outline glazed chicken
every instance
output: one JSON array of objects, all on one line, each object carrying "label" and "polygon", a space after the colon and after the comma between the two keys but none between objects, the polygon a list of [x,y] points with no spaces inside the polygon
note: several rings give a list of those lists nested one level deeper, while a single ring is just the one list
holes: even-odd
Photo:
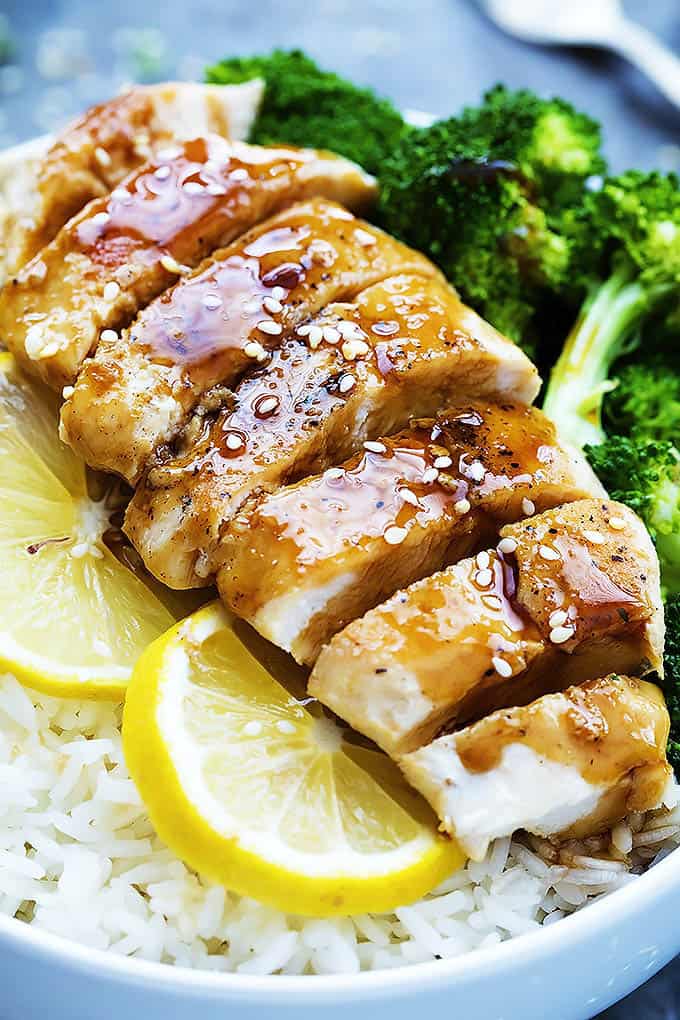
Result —
[{"label": "glazed chicken", "polygon": [[426,744],[445,727],[461,726],[499,708],[526,704],[537,697],[614,671],[635,675],[662,668],[663,620],[658,563],[653,545],[641,521],[621,503],[581,500],[502,528],[499,544],[407,588],[344,629],[321,651],[309,682],[310,693],[394,757]]},{"label": "glazed chicken", "polygon": [[227,244],[250,227],[292,201],[320,194],[358,209],[368,205],[374,194],[374,181],[352,163],[331,154],[288,148],[261,148],[211,135],[179,144],[173,152],[160,154],[136,173],[126,178],[109,196],[91,202],[3,288],[0,298],[0,337],[26,367],[56,389],[73,383],[85,357],[95,350],[101,331],[122,329],[130,323],[138,311],[220,245]]},{"label": "glazed chicken", "polygon": [[493,405],[477,399],[416,423],[407,431],[366,444],[363,453],[346,464],[262,500],[250,513],[239,516],[225,534],[220,549],[219,591],[227,604],[271,641],[290,651],[298,661],[313,663],[321,647],[334,633],[403,587],[493,541],[501,526],[533,512],[605,492],[582,457],[558,441],[553,424],[537,409],[518,404]]},{"label": "glazed chicken", "polygon": [[[219,563],[218,542],[227,525],[250,494],[335,463],[384,431],[404,426],[412,414],[420,414],[469,392],[532,399],[540,383],[534,367],[518,349],[462,304],[453,290],[440,280],[408,275],[393,277],[360,293],[352,305],[330,306],[279,350],[273,361],[236,388],[233,401],[197,439],[186,442],[187,452],[166,460],[149,472],[129,507],[125,528],[153,572],[175,588],[207,583]],[[361,527],[372,527],[361,504]],[[264,580],[266,553],[256,567]],[[238,524],[239,542],[251,524]],[[279,552],[271,541],[265,550],[275,558]],[[305,513],[298,522],[304,529]]]},{"label": "glazed chicken", "polygon": [[629,813],[659,808],[671,773],[665,754],[670,719],[660,690],[651,683],[623,676],[612,675],[542,697],[527,706],[498,711],[464,729],[442,737],[400,759],[400,765],[410,783],[426,797],[442,821],[442,828],[456,838],[466,854],[475,860],[483,859],[493,838],[510,835],[520,828],[537,835],[582,838],[605,830]]},{"label": "glazed chicken", "polygon": [[[94,358],[84,364],[72,395],[62,410],[62,436],[90,465],[119,474],[134,485],[157,445],[170,442],[200,398],[215,386],[231,386],[250,368],[266,361],[265,373],[276,372],[275,364],[267,362],[267,351],[280,346],[296,327],[332,301],[343,300],[398,270],[433,277],[437,272],[431,262],[331,201],[315,199],[294,205],[254,228],[229,247],[215,252],[196,274],[185,278],[150,304],[124,333],[107,335],[100,343]],[[220,397],[212,392],[211,403]]]},{"label": "glazed chicken", "polygon": [[23,160],[8,173],[2,191],[4,214],[0,223],[0,285],[5,275],[13,274],[54,238],[67,221],[93,199],[105,196],[131,172],[145,163],[156,149],[212,132],[238,141],[247,137],[261,99],[264,83],[256,81],[225,87],[192,83],[171,82],[148,86],[137,86],[107,102],[92,108],[64,130],[44,152]]}]

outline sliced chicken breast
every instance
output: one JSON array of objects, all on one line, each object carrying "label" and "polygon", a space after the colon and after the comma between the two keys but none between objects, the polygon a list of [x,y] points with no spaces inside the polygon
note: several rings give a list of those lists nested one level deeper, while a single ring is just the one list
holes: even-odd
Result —
[{"label": "sliced chicken breast", "polygon": [[442,828],[456,838],[463,849],[474,861],[483,859],[492,840],[522,829],[537,835],[583,838],[606,830],[631,812],[643,812],[660,806],[671,771],[665,756],[670,721],[662,694],[654,684],[623,676],[612,675],[536,699],[528,706],[499,711],[458,732],[441,737],[399,760],[408,781],[426,797],[442,821]]},{"label": "sliced chicken breast", "polygon": [[463,725],[501,707],[526,704],[535,698],[606,674],[608,670],[634,675],[662,669],[663,619],[657,556],[644,525],[628,508],[612,501],[581,500],[502,528],[500,544],[403,590],[343,630],[321,652],[310,680],[310,693],[392,755],[400,755],[429,742],[442,729]]},{"label": "sliced chicken breast", "polygon": [[374,194],[374,182],[359,167],[337,156],[308,150],[255,147],[213,135],[188,141],[153,160],[118,186],[108,197],[92,201],[57,234],[56,238],[7,283],[0,294],[0,336],[24,365],[56,389],[72,383],[85,357],[96,348],[101,330],[118,330],[128,325],[139,310],[215,249],[288,203],[320,193],[354,208],[367,206]]},{"label": "sliced chicken breast", "polygon": [[212,133],[238,140],[246,140],[262,96],[263,84],[259,79],[242,84],[223,87],[203,84],[171,82],[133,88],[109,101],[92,108],[65,129],[44,153],[26,159],[14,167],[3,190],[6,209],[0,237],[0,285],[4,276],[15,272],[53,239],[66,222],[93,199],[104,196],[131,172],[144,164],[160,146]]},{"label": "sliced chicken breast", "polygon": [[[535,369],[522,352],[462,304],[453,290],[440,279],[407,275],[390,278],[360,293],[354,304],[331,307],[282,347],[268,368],[241,383],[234,396],[234,406],[222,412],[197,442],[190,433],[185,452],[152,470],[130,504],[125,527],[150,569],[173,587],[206,582],[223,559],[217,547],[226,526],[249,495],[333,463],[359,448],[364,440],[405,424],[411,415],[430,411],[460,394],[479,393],[501,396],[515,393],[532,400],[540,383]],[[278,550],[269,545],[273,558]]]},{"label": "sliced chicken breast", "polygon": [[[118,473],[134,485],[156,445],[171,441],[201,397],[216,384],[232,386],[246,369],[266,360],[268,349],[278,347],[297,325],[331,301],[340,300],[400,269],[434,277],[438,271],[426,258],[354,216],[337,203],[316,199],[291,207],[260,224],[229,247],[216,252],[199,270],[150,304],[126,331],[104,336],[93,359],[84,364],[73,393],[62,411],[62,436],[91,466]],[[264,372],[276,374],[276,365],[268,363]]]},{"label": "sliced chicken breast", "polygon": [[[217,580],[223,598],[233,610],[250,621],[265,637],[291,652],[300,661],[313,662],[322,644],[341,628],[398,590],[494,540],[500,526],[532,512],[591,495],[604,495],[602,487],[582,457],[559,442],[553,425],[538,409],[519,404],[491,404],[477,399],[420,422],[398,435],[367,443],[363,454],[347,464],[262,500],[251,513],[236,521],[225,535],[220,552],[223,565]],[[404,376],[411,407],[442,396],[412,372]],[[393,390],[391,395],[403,412],[406,403]],[[448,395],[456,391],[455,370]]]}]

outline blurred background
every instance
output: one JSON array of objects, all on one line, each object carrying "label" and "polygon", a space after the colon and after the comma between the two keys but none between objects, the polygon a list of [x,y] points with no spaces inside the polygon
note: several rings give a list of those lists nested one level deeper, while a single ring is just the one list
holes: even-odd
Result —
[{"label": "blurred background", "polygon": [[[603,123],[606,153],[615,172],[629,166],[680,171],[680,113],[640,73],[613,55],[590,49],[539,48],[509,38],[487,20],[477,0],[317,0],[313,5],[307,0],[193,0],[189,3],[122,0],[104,4],[93,0],[0,0],[0,148],[58,128],[71,116],[120,90],[127,82],[202,77],[204,66],[224,56],[266,51],[275,46],[304,48],[324,67],[331,68],[392,98],[399,106],[445,116],[478,99],[483,91],[498,80],[514,87],[527,86],[542,94],[559,93]],[[638,992],[600,1016],[604,1020],[680,1020],[680,961],[675,962]],[[680,0],[623,0],[626,13],[680,54]],[[556,7],[567,8],[571,0],[555,0]]]}]

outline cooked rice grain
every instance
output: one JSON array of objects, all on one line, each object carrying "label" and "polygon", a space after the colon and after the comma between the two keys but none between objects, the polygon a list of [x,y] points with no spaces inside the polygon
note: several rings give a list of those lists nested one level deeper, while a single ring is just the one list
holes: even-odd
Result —
[{"label": "cooked rice grain", "polygon": [[89,702],[61,701],[24,690],[11,675],[0,678],[0,912],[89,946],[123,955],[208,970],[256,974],[347,973],[452,957],[553,923],[596,898],[633,880],[636,874],[680,844],[680,810],[677,786],[668,787],[667,810],[629,817],[608,835],[557,847],[537,837],[496,840],[484,862],[468,864],[420,902],[400,908],[392,914],[333,919],[311,919],[288,915],[227,891],[194,874],[159,842],[124,764],[120,734],[121,707]]}]

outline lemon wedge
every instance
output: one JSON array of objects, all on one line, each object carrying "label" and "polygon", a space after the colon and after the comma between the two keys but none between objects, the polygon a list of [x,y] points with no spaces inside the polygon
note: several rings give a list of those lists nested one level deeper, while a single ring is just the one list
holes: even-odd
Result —
[{"label": "lemon wedge", "polygon": [[437,832],[435,818],[425,803],[408,787],[393,763],[380,752],[346,741],[342,731],[314,705],[308,706],[274,678],[276,663],[263,661],[256,635],[215,603],[203,608],[151,645],[136,665],[128,691],[122,724],[125,759],[160,837],[187,865],[238,893],[292,913],[319,916],[385,911],[423,896],[463,862],[457,845]]},{"label": "lemon wedge", "polygon": [[145,647],[178,618],[132,570],[127,568],[104,541],[104,533],[111,533],[112,509],[106,498],[97,501],[90,497],[85,466],[57,437],[58,401],[55,395],[22,375],[10,354],[0,355],[0,666],[35,688],[56,696],[122,698],[135,661]]}]

